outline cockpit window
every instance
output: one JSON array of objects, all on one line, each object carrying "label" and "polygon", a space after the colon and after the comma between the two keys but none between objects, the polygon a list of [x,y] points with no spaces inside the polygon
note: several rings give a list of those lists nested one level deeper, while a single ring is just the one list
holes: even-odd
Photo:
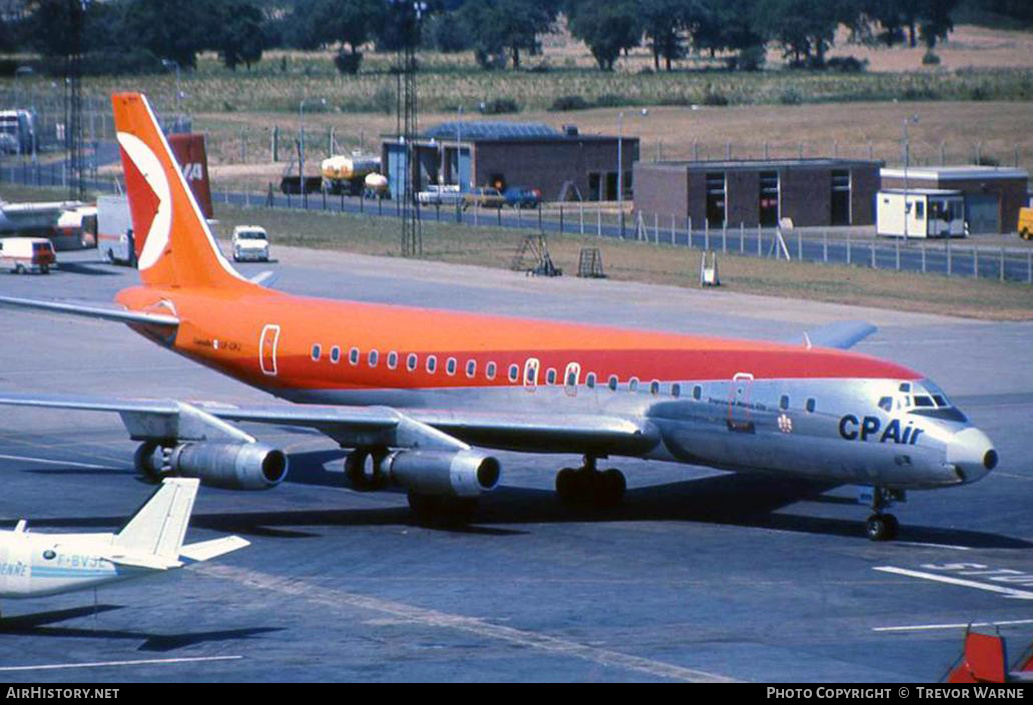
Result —
[{"label": "cockpit window", "polygon": [[930,396],[922,395],[914,395],[914,403],[915,407],[924,408],[934,407],[935,405],[932,398]]},{"label": "cockpit window", "polygon": [[942,395],[935,394],[931,396],[938,407],[946,407],[950,406],[946,400]]}]

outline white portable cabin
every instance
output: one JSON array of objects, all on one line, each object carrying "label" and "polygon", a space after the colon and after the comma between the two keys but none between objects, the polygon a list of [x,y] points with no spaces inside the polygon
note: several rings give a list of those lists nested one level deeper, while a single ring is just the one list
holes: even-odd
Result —
[{"label": "white portable cabin", "polygon": [[887,189],[877,192],[876,229],[879,236],[918,238],[964,237],[966,233],[965,222],[965,202],[963,192],[956,190],[930,189]]}]

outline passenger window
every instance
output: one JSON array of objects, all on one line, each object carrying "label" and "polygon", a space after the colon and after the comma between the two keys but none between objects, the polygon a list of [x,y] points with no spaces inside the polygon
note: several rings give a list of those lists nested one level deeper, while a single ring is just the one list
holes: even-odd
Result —
[{"label": "passenger window", "polygon": [[790,399],[788,395],[781,395],[779,403],[779,408],[782,410],[788,410],[790,403]]},{"label": "passenger window", "polygon": [[368,357],[368,363],[369,367],[374,368],[377,366],[379,359],[379,355],[378,351],[374,349],[369,352]]},{"label": "passenger window", "polygon": [[418,356],[413,353],[408,355],[406,364],[408,372],[414,372],[418,365]]},{"label": "passenger window", "polygon": [[451,376],[456,374],[457,368],[457,360],[453,357],[448,357],[446,364],[446,370],[447,374]]},{"label": "passenger window", "polygon": [[595,373],[589,373],[586,377],[586,384],[588,388],[594,388],[596,385],[597,378]]},{"label": "passenger window", "polygon": [[658,395],[660,390],[660,382],[657,380],[653,380],[650,384],[650,393],[653,395]]},{"label": "passenger window", "polygon": [[426,369],[428,373],[434,374],[436,371],[436,356],[431,355],[427,357],[426,365]]},{"label": "passenger window", "polygon": [[393,370],[396,369],[398,362],[398,353],[392,350],[388,355],[387,362],[388,368]]},{"label": "passenger window", "polygon": [[493,361],[487,363],[486,368],[486,376],[488,380],[493,380],[496,375],[496,363]]},{"label": "passenger window", "polygon": [[681,395],[681,384],[676,383],[671,386],[671,396],[678,399]]},{"label": "passenger window", "polygon": [[893,401],[892,397],[888,396],[884,396],[879,399],[878,403],[878,407],[887,413],[892,412],[893,406]]},{"label": "passenger window", "polygon": [[700,400],[702,395],[702,389],[700,385],[694,385],[692,392],[692,396],[694,400]]},{"label": "passenger window", "polygon": [[466,367],[466,374],[469,378],[473,378],[476,373],[476,360],[468,360]]},{"label": "passenger window", "polygon": [[551,385],[555,384],[557,376],[556,370],[553,368],[549,368],[547,372],[546,377],[547,383]]},{"label": "passenger window", "polygon": [[321,356],[321,347],[318,343],[312,346],[311,357],[313,361],[319,361]]},{"label": "passenger window", "polygon": [[357,365],[359,361],[360,353],[359,349],[356,347],[352,347],[349,352],[349,361],[352,366]]},{"label": "passenger window", "polygon": [[330,359],[333,364],[337,364],[340,359],[340,348],[337,346],[332,346],[330,354]]},{"label": "passenger window", "polygon": [[519,372],[519,368],[517,364],[512,364],[509,368],[508,378],[510,382],[515,382],[518,380]]},{"label": "passenger window", "polygon": [[608,380],[608,386],[611,391],[616,391],[618,387],[619,381],[617,375],[611,375]]},{"label": "passenger window", "polygon": [[629,391],[637,391],[639,385],[639,381],[637,377],[631,377],[628,383],[628,387]]},{"label": "passenger window", "polygon": [[816,400],[813,398],[808,398],[806,402],[806,410],[810,413],[814,413],[816,408]]}]

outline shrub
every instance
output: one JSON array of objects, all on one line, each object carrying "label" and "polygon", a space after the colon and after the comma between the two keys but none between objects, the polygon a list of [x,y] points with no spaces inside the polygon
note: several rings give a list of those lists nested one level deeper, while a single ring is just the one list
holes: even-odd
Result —
[{"label": "shrub", "polygon": [[620,95],[611,93],[607,93],[599,96],[595,101],[595,106],[600,107],[621,107],[629,104],[627,97]]},{"label": "shrub", "polygon": [[779,97],[779,102],[784,105],[799,105],[804,102],[802,94],[796,89],[791,86],[783,91]]},{"label": "shrub", "polygon": [[732,70],[753,71],[757,71],[764,67],[766,60],[766,48],[763,44],[742,49],[738,54],[729,57],[726,61],[727,67]]},{"label": "shrub", "polygon": [[970,100],[975,101],[986,101],[991,99],[990,91],[985,86],[979,85],[972,88],[969,93]]},{"label": "shrub", "polygon": [[868,65],[868,59],[860,60],[851,56],[846,57],[833,57],[826,62],[827,69],[834,72],[852,74],[866,72]]},{"label": "shrub", "polygon": [[709,85],[702,100],[702,104],[708,106],[714,106],[721,107],[728,106],[730,102],[727,96],[721,92],[713,89]]},{"label": "shrub", "polygon": [[481,111],[483,114],[492,115],[512,113],[517,113],[520,109],[519,105],[513,98],[498,98],[482,103]]},{"label": "shrub", "polygon": [[342,50],[335,55],[334,59],[334,63],[339,73],[353,75],[358,73],[363,59],[363,54],[360,52],[346,52]]},{"label": "shrub", "polygon": [[591,105],[581,95],[566,95],[556,98],[549,107],[549,111],[571,111],[588,109]]},{"label": "shrub", "polygon": [[932,66],[939,65],[941,61],[940,57],[931,50],[929,50],[923,55],[922,60],[922,64],[928,66]]}]

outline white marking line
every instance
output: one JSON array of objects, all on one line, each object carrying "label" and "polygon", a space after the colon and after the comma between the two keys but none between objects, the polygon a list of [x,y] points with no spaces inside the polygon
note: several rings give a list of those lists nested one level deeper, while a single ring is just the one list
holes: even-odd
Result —
[{"label": "white marking line", "polygon": [[901,575],[972,588],[1003,594],[1009,597],[1021,599],[1033,599],[1033,592],[1015,589],[942,575],[922,572],[889,566],[873,567],[873,570]]},{"label": "white marking line", "polygon": [[943,544],[929,543],[917,542],[897,541],[894,545],[904,545],[918,547],[939,548],[962,551],[968,551],[972,548],[964,546]]},{"label": "white marking line", "polygon": [[606,666],[621,668],[657,677],[690,682],[735,682],[728,677],[591,646],[544,634],[497,625],[480,619],[447,613],[345,591],[321,587],[310,583],[256,571],[246,570],[225,565],[205,565],[198,571],[215,577],[233,581],[252,588],[266,590],[333,608],[344,606],[378,612],[406,621],[433,627],[452,629],[541,651],[582,659]]},{"label": "white marking line", "polygon": [[193,657],[187,657],[164,659],[153,659],[118,661],[36,665],[0,667],[0,672],[10,672],[40,670],[49,670],[125,666],[148,665],[162,665],[197,662],[225,661],[242,659],[241,654],[231,656]]},{"label": "white marking line", "polygon": [[78,467],[92,469],[110,469],[110,466],[75,462],[71,461],[46,459],[26,456],[8,455],[0,454],[0,459],[19,460],[48,464]]},{"label": "white marking line", "polygon": [[921,625],[901,626],[879,627],[872,628],[872,631],[881,632],[916,631],[954,629],[963,629],[971,627],[979,627],[1002,626],[1033,624],[1033,619],[1028,619],[1024,620],[1013,620],[1005,621],[945,624]]}]

